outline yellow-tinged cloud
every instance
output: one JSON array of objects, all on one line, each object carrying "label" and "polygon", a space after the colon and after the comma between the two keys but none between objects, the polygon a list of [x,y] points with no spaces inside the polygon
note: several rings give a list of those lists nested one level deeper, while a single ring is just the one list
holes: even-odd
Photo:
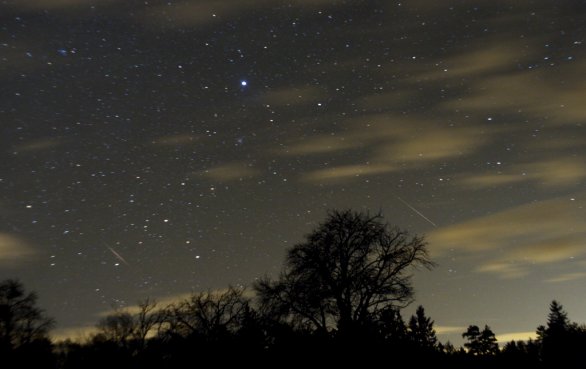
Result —
[{"label": "yellow-tinged cloud", "polygon": [[[154,312],[165,308],[169,306],[189,299],[193,295],[192,291],[187,293],[183,293],[172,295],[166,296],[159,298],[151,299],[151,303],[156,303],[154,310]],[[109,315],[113,314],[117,312],[122,312],[132,314],[138,314],[141,310],[139,304],[124,307],[120,309],[114,310],[109,310],[103,311],[98,314],[98,317],[105,317]]]},{"label": "yellow-tinged cloud", "polygon": [[479,272],[491,273],[499,275],[502,279],[514,279],[526,276],[528,274],[528,270],[526,270],[525,265],[521,265],[513,261],[500,261],[495,261],[487,262],[475,269]]},{"label": "yellow-tinged cloud", "polygon": [[316,182],[332,179],[338,180],[347,179],[362,175],[387,173],[401,169],[415,169],[442,160],[470,155],[487,143],[489,139],[488,135],[482,133],[480,129],[442,126],[435,122],[422,118],[415,117],[411,118],[400,117],[388,114],[368,116],[346,122],[347,129],[342,133],[335,135],[318,135],[291,141],[284,150],[280,151],[281,155],[311,155],[340,152],[347,150],[361,150],[360,155],[367,164],[348,163],[336,167],[316,170],[303,175],[303,180]]},{"label": "yellow-tinged cloud", "polygon": [[69,340],[76,342],[82,343],[87,341],[94,335],[98,332],[97,328],[94,326],[80,326],[78,327],[62,328],[54,329],[50,331],[50,336],[53,342],[59,342]]},{"label": "yellow-tinged cloud", "polygon": [[[99,332],[96,325],[84,325],[82,326],[55,329],[50,332],[51,339],[55,342],[70,340],[76,342],[86,342],[94,335]],[[193,295],[199,292],[189,292],[166,296],[159,298],[151,299],[150,302],[154,304],[153,313],[160,311],[170,306],[189,300]],[[137,314],[142,310],[138,303],[135,305],[127,306],[119,309],[102,311],[98,313],[96,323],[100,319],[116,313],[122,313]],[[213,296],[218,296],[229,290],[226,288],[211,291]],[[243,294],[244,298],[253,298],[253,290],[245,290]],[[156,330],[152,330],[149,335],[154,335]]]},{"label": "yellow-tinged cloud", "polygon": [[[71,327],[52,330],[50,333],[51,339],[55,342],[67,340],[71,340],[75,342],[85,342],[98,332],[96,325],[82,325],[84,326]],[[157,299],[152,299],[151,302],[156,303],[153,312],[159,311],[173,304],[189,299],[192,293],[182,293],[180,294],[172,295]],[[96,323],[102,318],[120,312],[132,314],[138,314],[141,310],[140,306],[137,304],[114,310],[108,310],[100,312],[97,315]]]},{"label": "yellow-tinged cloud", "polygon": [[355,148],[360,147],[362,142],[355,140],[349,140],[342,136],[317,136],[306,141],[302,141],[289,146],[283,153],[287,155],[306,155],[333,152]]},{"label": "yellow-tinged cloud", "polygon": [[520,112],[541,118],[547,118],[551,125],[577,124],[586,118],[586,112],[583,106],[583,102],[586,97],[586,88],[583,84],[573,85],[560,85],[549,82],[544,72],[530,71],[528,72],[506,73],[479,79],[471,85],[471,93],[458,99],[452,100],[443,104],[444,108],[451,110],[490,112],[498,111],[516,113]]},{"label": "yellow-tinged cloud", "polygon": [[379,149],[378,156],[381,160],[390,161],[413,162],[421,162],[425,163],[449,158],[468,155],[476,150],[485,143],[486,139],[479,132],[468,129],[437,129],[429,128],[426,132],[422,132],[417,135],[404,137],[400,141],[387,143]]},{"label": "yellow-tinged cloud", "polygon": [[525,332],[514,332],[501,334],[497,334],[496,337],[498,342],[502,344],[512,341],[527,341],[530,339],[534,340],[538,337],[535,331],[527,331]]},{"label": "yellow-tinged cloud", "polygon": [[558,159],[534,163],[528,166],[527,171],[529,176],[537,178],[542,185],[547,186],[553,186],[574,185],[579,184],[582,180],[586,179],[586,168],[583,161],[574,159]]},{"label": "yellow-tinged cloud", "polygon": [[586,248],[584,242],[586,238],[586,209],[570,198],[559,198],[550,200],[526,204],[497,213],[436,230],[429,235],[432,252],[442,254],[449,250],[471,253],[481,253],[483,261],[477,266],[476,271],[496,274],[504,278],[514,278],[526,275],[531,265],[548,264],[576,258],[586,255]]},{"label": "yellow-tinged cloud", "polygon": [[574,273],[565,273],[555,277],[548,279],[545,280],[545,282],[552,283],[558,283],[572,281],[586,278],[586,272],[576,272]]},{"label": "yellow-tinged cloud", "polygon": [[64,143],[62,139],[54,138],[40,138],[42,139],[37,139],[20,144],[13,147],[13,151],[22,152],[35,152],[42,151],[54,148],[59,146]]},{"label": "yellow-tinged cloud", "polygon": [[466,187],[469,187],[474,189],[495,187],[496,186],[509,185],[515,183],[527,181],[528,179],[525,174],[508,174],[503,173],[499,174],[488,174],[470,175],[460,176],[460,183]]},{"label": "yellow-tinged cloud", "polygon": [[460,333],[466,331],[466,327],[462,326],[434,326],[434,327],[436,334],[441,335],[447,334]]},{"label": "yellow-tinged cloud", "polygon": [[[525,148],[526,147],[530,150],[537,152],[552,152],[552,150],[556,150],[575,149],[579,147],[586,147],[586,137],[578,136],[575,135],[570,132],[566,132],[565,134],[560,137],[548,137],[544,140],[533,140],[529,142],[525,143]],[[561,133],[558,129],[558,135]]]},{"label": "yellow-tinged cloud", "polygon": [[211,179],[215,181],[224,182],[234,181],[241,180],[254,177],[258,174],[258,171],[247,164],[242,162],[236,162],[232,163],[225,164],[201,171],[200,175]]},{"label": "yellow-tinged cloud", "polygon": [[34,256],[35,252],[26,241],[18,237],[11,234],[5,233],[0,233],[0,264],[10,264],[22,261]]},{"label": "yellow-tinged cloud", "polygon": [[515,165],[509,169],[497,174],[462,175],[459,180],[463,186],[470,187],[475,189],[480,188],[491,187],[514,184],[515,183],[533,181],[538,185],[544,187],[559,187],[577,185],[586,179],[586,166],[580,161],[576,159],[562,158]]},{"label": "yellow-tinged cloud", "polygon": [[514,45],[504,45],[500,41],[498,45],[485,45],[485,47],[454,56],[437,64],[435,69],[431,71],[427,68],[423,69],[412,78],[422,81],[462,78],[476,78],[506,71],[507,68],[517,67],[519,50],[522,50],[522,44]]},{"label": "yellow-tinged cloud", "polygon": [[334,181],[333,182],[350,178],[355,178],[370,174],[376,174],[387,173],[397,169],[392,166],[387,164],[365,164],[363,165],[354,165],[338,166],[330,168],[311,171],[303,175],[302,179],[311,182]]}]

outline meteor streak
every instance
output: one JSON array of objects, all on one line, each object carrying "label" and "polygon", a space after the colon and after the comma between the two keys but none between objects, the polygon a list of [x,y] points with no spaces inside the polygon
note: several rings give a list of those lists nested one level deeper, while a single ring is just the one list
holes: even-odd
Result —
[{"label": "meteor streak", "polygon": [[112,248],[111,247],[106,245],[106,246],[112,253],[115,257],[125,264],[125,265],[130,266],[128,262],[117,252]]},{"label": "meteor streak", "polygon": [[408,203],[399,197],[396,198],[400,201],[414,212],[425,220],[432,225],[437,228],[437,225],[423,214]]}]

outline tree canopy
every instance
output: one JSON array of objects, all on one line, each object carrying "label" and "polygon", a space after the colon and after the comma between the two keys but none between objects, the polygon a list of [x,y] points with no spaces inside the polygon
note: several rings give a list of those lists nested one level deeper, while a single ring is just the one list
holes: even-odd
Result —
[{"label": "tree canopy", "polygon": [[3,350],[11,350],[32,343],[37,340],[46,339],[49,330],[53,324],[53,320],[45,316],[44,311],[37,306],[37,295],[33,292],[26,292],[22,283],[17,280],[9,279],[4,281],[0,282],[0,347]]},{"label": "tree canopy", "polygon": [[283,271],[277,280],[263,279],[254,286],[262,304],[281,316],[285,316],[303,325],[308,325],[325,332],[334,328],[342,335],[355,333],[371,324],[385,309],[395,306],[403,308],[413,300],[410,269],[418,267],[431,268],[434,264],[429,258],[423,236],[410,236],[407,231],[387,225],[380,214],[372,215],[365,213],[346,210],[330,212],[326,220],[306,236],[306,241],[296,245],[288,251]]},{"label": "tree canopy", "polygon": [[485,356],[497,354],[499,349],[496,337],[494,333],[487,324],[481,332],[479,327],[475,325],[470,325],[467,330],[461,335],[468,340],[464,345],[472,355]]},{"label": "tree canopy", "polygon": [[435,322],[426,316],[424,308],[420,305],[417,309],[415,315],[411,316],[408,326],[410,337],[414,344],[424,349],[430,350],[435,348],[437,344],[437,338],[433,326]]}]

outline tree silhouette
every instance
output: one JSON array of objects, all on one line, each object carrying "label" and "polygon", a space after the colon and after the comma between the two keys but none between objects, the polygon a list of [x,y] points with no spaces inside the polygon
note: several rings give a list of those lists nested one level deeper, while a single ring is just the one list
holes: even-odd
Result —
[{"label": "tree silhouette", "polygon": [[398,308],[392,307],[383,310],[380,314],[379,313],[378,322],[382,336],[385,340],[389,342],[393,345],[397,345],[402,343],[406,340],[407,334],[407,328]]},{"label": "tree silhouette", "polygon": [[495,335],[487,324],[481,332],[477,325],[470,325],[467,330],[461,336],[469,341],[463,344],[468,350],[469,353],[475,356],[483,356],[494,355],[499,352],[497,340]]},{"label": "tree silhouette", "polygon": [[547,328],[547,332],[550,334],[554,334],[558,332],[565,332],[569,330],[570,324],[567,314],[563,308],[563,306],[555,300],[553,300],[550,305],[550,311],[548,315]]},{"label": "tree silhouette", "polygon": [[26,293],[23,285],[17,280],[9,279],[4,281],[0,282],[0,348],[2,351],[11,350],[34,342],[38,340],[44,340],[48,338],[48,331],[55,324],[53,320],[45,316],[44,311],[36,306],[37,300],[37,296],[34,292]]},{"label": "tree silhouette", "polygon": [[107,341],[113,343],[119,347],[126,348],[131,348],[137,352],[143,350],[146,344],[148,335],[155,335],[154,329],[161,324],[162,314],[157,308],[157,302],[148,298],[138,303],[136,314],[123,310],[117,310],[101,319],[96,326],[98,333],[94,336],[94,340],[101,341]]},{"label": "tree silhouette", "polygon": [[571,365],[584,362],[584,358],[579,355],[583,349],[579,343],[584,340],[584,331],[577,325],[570,322],[567,313],[559,302],[553,300],[550,304],[547,322],[547,326],[539,326],[537,330],[538,341],[541,345],[541,358],[547,364],[555,365],[560,364],[567,365]]},{"label": "tree silhouette", "polygon": [[230,333],[235,333],[240,326],[247,310],[250,301],[244,297],[244,289],[230,286],[224,291],[209,291],[197,294],[193,294],[190,298],[175,305],[168,307],[165,322],[168,328],[167,333],[173,335],[177,335],[185,337],[196,335],[202,336],[209,340],[216,341]]},{"label": "tree silhouette", "polygon": [[425,312],[423,306],[420,305],[416,310],[416,314],[411,316],[408,326],[408,333],[411,341],[417,345],[420,348],[427,350],[434,350],[437,346],[437,339],[435,331],[433,327],[434,322],[430,318],[425,316]]},{"label": "tree silhouette", "polygon": [[0,360],[0,366],[9,368],[16,367],[49,367],[54,364],[54,357],[52,353],[52,346],[48,336],[48,332],[55,322],[46,316],[43,310],[37,307],[37,295],[33,292],[26,293],[23,285],[18,280],[8,279],[0,282]]},{"label": "tree silhouette", "polygon": [[527,342],[523,341],[511,341],[505,344],[502,351],[503,357],[505,362],[513,367],[535,367],[539,365],[539,345],[534,340],[530,339]]},{"label": "tree silhouette", "polygon": [[448,355],[453,355],[457,353],[458,352],[451,342],[449,341],[448,340],[445,344],[439,343],[438,344],[438,351],[441,353]]},{"label": "tree silhouette", "polygon": [[99,333],[95,339],[112,342],[121,347],[126,347],[129,341],[131,340],[135,330],[135,326],[133,316],[128,312],[122,311],[118,311],[104,317],[98,322],[97,326]]},{"label": "tree silhouette", "polygon": [[266,278],[254,285],[262,305],[269,306],[272,311],[303,325],[307,325],[324,332],[336,327],[339,335],[349,337],[370,326],[381,311],[391,306],[404,307],[412,301],[413,293],[409,268],[422,266],[430,269],[434,265],[428,257],[425,240],[419,236],[410,237],[406,231],[390,227],[382,221],[382,216],[345,210],[331,212],[325,221],[306,237],[306,242],[296,245],[288,251],[283,271],[276,282]]},{"label": "tree silhouette", "polygon": [[158,327],[160,331],[163,316],[162,312],[157,309],[157,302],[148,298],[138,303],[138,312],[134,318],[134,326],[133,338],[137,346],[138,351],[144,349],[149,334],[153,334],[153,330]]}]

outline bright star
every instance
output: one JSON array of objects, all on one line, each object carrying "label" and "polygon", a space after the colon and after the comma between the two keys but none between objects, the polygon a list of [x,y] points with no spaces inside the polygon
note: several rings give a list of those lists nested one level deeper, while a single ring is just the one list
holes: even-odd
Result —
[{"label": "bright star", "polygon": [[240,83],[242,84],[240,85],[244,87],[247,86],[247,81],[245,80],[242,80]]}]

